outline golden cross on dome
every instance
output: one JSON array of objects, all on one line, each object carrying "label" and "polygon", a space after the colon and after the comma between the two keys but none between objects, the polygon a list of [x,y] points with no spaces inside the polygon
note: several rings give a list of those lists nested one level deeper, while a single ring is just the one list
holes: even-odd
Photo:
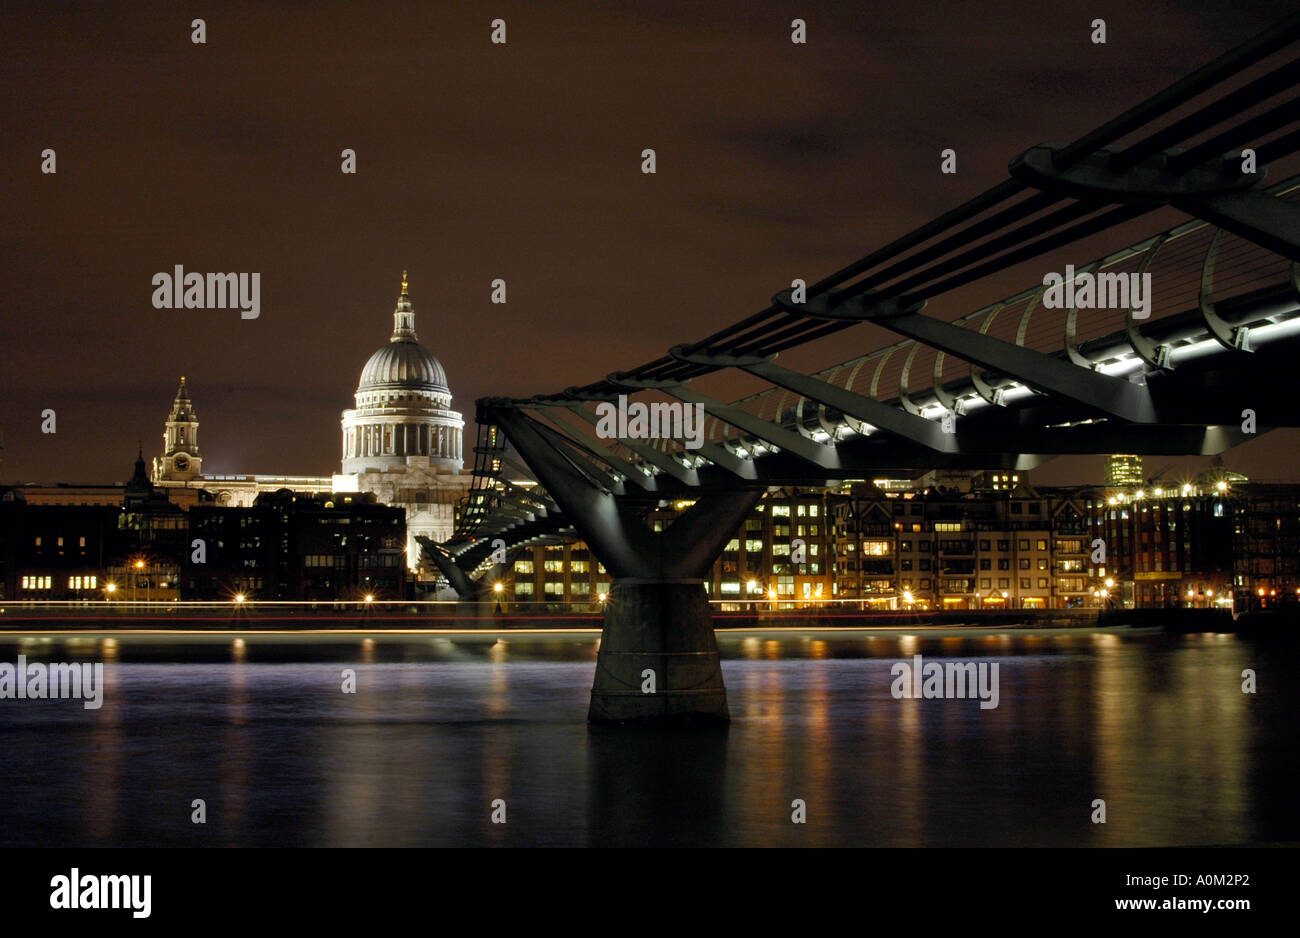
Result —
[{"label": "golden cross on dome", "polygon": [[408,281],[407,272],[404,268],[402,275],[401,293],[405,295],[408,291]]}]

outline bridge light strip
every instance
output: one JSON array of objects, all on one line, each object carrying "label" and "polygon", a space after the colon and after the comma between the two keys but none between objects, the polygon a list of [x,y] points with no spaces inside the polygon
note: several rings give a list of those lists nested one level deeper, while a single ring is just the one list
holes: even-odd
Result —
[{"label": "bridge light strip", "polygon": [[[1300,317],[1250,328],[1250,343],[1255,346],[1295,335],[1300,332]],[[1198,358],[1224,350],[1218,342],[1210,337],[1187,345],[1174,348],[1171,354],[1173,364]]]},{"label": "bridge light strip", "polygon": [[1097,365],[1097,371],[1110,376],[1118,376],[1138,370],[1145,364],[1135,353],[1125,353],[1116,361]]}]

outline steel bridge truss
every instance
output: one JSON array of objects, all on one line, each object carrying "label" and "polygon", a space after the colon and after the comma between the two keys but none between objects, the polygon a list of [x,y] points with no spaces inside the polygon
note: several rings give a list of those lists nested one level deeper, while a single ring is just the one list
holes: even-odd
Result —
[{"label": "steel bridge truss", "polygon": [[[526,399],[480,399],[476,482],[445,558],[481,571],[497,534],[513,545],[575,535],[616,547],[592,529],[591,518],[634,514],[665,500],[919,472],[935,468],[1026,469],[1054,455],[1083,453],[1214,454],[1245,440],[1243,410],[1254,411],[1258,431],[1297,424],[1290,359],[1300,327],[1300,177],[1265,186],[1268,167],[1300,151],[1299,58],[1274,63],[1272,58],[1300,36],[1300,16],[1293,16],[1071,143],[1036,145],[1011,161],[1008,180],[795,294],[782,289],[766,308],[695,342],[673,346],[663,357],[588,385]],[[1167,206],[1191,220],[1077,268],[1076,277],[1150,275],[1149,309],[1165,310],[1158,318],[1143,318],[1133,295],[1126,310],[1046,309],[1042,284],[949,322],[924,313],[930,300]],[[621,397],[701,406],[707,418],[702,445],[689,449],[681,439],[600,439],[596,407]],[[776,363],[780,352],[871,322],[900,336],[900,341],[809,375]],[[730,404],[692,388],[693,378],[733,368],[766,381],[770,388]],[[1222,86],[1249,69],[1260,73],[1228,92]],[[1255,172],[1243,172],[1245,147],[1254,151]]]}]

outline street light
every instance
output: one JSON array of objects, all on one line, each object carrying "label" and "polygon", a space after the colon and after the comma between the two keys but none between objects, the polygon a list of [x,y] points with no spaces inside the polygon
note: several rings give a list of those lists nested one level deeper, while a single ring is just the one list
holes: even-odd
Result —
[{"label": "street light", "polygon": [[[132,565],[136,571],[133,594],[133,601],[138,602],[139,581],[141,573],[146,567],[145,560],[141,558],[134,560]],[[146,603],[148,602],[149,596],[149,581],[146,579]]]},{"label": "street light", "polygon": [[242,604],[245,600],[245,595],[242,593],[237,593],[234,598],[234,602],[237,604]]}]

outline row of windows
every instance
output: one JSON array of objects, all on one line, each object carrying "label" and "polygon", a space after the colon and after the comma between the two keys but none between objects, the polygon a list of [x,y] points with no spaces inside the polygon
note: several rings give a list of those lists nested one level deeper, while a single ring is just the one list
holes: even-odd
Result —
[{"label": "row of windows", "polygon": [[[514,562],[513,569],[518,574],[532,574],[536,571],[534,561],[530,559],[519,559]],[[589,573],[591,568],[591,561],[583,559],[571,559],[568,564],[567,568],[574,573]],[[563,572],[566,568],[564,561],[559,559],[547,559],[543,561],[543,571],[552,573]],[[596,566],[599,573],[605,573],[605,567],[597,562]]]},{"label": "row of windows", "polygon": [[[922,516],[924,512],[924,503],[912,501],[910,505],[910,512],[906,502],[895,503],[893,507],[893,515],[900,516],[909,514],[913,516]],[[1011,514],[1025,514],[1024,502],[1012,501],[1010,505]],[[1038,502],[1029,502],[1028,507],[1028,513],[1032,515],[1042,515],[1042,504]],[[951,527],[944,530],[961,530],[961,527]]]},{"label": "row of windows", "polygon": [[[795,508],[795,517],[819,517],[820,506],[815,504],[798,504]],[[791,506],[788,504],[772,504],[772,517],[791,517]]]},{"label": "row of windows", "polygon": [[[963,579],[950,579],[942,582],[946,592],[961,592],[966,590],[972,581]],[[930,586],[930,578],[921,578],[918,582],[909,578],[902,580],[902,588],[928,590]],[[1066,592],[1083,590],[1082,582],[1061,580],[1061,590]],[[1019,589],[1024,590],[1034,589],[1033,578],[1023,577],[1018,579]],[[993,590],[993,578],[979,578],[979,590]],[[997,589],[1011,589],[1011,578],[996,578]],[[1037,578],[1037,589],[1044,590],[1049,589],[1049,578]],[[885,585],[879,588],[888,589],[888,581],[879,581]]]},{"label": "row of windows", "polygon": [[306,555],[304,558],[304,566],[311,568],[328,567],[345,567],[347,563],[347,559],[346,555]]},{"label": "row of windows", "polygon": [[[590,581],[583,580],[572,582],[570,593],[574,595],[590,595],[592,591]],[[515,586],[515,595],[520,596],[531,596],[535,594],[534,584],[530,581],[516,581]],[[564,586],[562,582],[546,582],[542,588],[545,595],[563,596],[564,592]],[[609,583],[600,583],[598,592],[607,592],[609,588]]]},{"label": "row of windows", "polygon": [[[1020,589],[1032,589],[1032,578],[1027,578],[1023,577],[1019,579],[1019,585]],[[1049,589],[1049,579],[1041,577],[1037,579],[1037,589]],[[992,578],[981,578],[979,581],[981,589],[992,589]],[[1009,578],[998,578],[998,588],[1008,588],[1009,582]]]},{"label": "row of windows", "polygon": [[[1018,540],[1018,551],[1031,551],[1031,543],[1034,545],[1032,549],[1039,551],[1048,551],[1048,543],[1047,539],[1032,539],[1023,538]],[[972,542],[944,540],[939,542],[938,550],[946,552],[956,552],[968,550]],[[1078,540],[1069,542],[1058,542],[1058,550],[1068,550],[1060,545],[1063,543],[1073,545],[1067,552],[1082,552],[1082,544]],[[915,549],[919,552],[929,552],[932,542],[927,540],[916,541]],[[914,543],[910,540],[899,540],[899,552],[912,552]],[[978,543],[980,552],[990,552],[993,541],[988,539],[979,539]],[[997,541],[997,552],[1008,552],[1010,548],[1010,539]],[[879,550],[880,554],[888,553],[888,550]],[[883,544],[888,542],[868,542]]]}]

